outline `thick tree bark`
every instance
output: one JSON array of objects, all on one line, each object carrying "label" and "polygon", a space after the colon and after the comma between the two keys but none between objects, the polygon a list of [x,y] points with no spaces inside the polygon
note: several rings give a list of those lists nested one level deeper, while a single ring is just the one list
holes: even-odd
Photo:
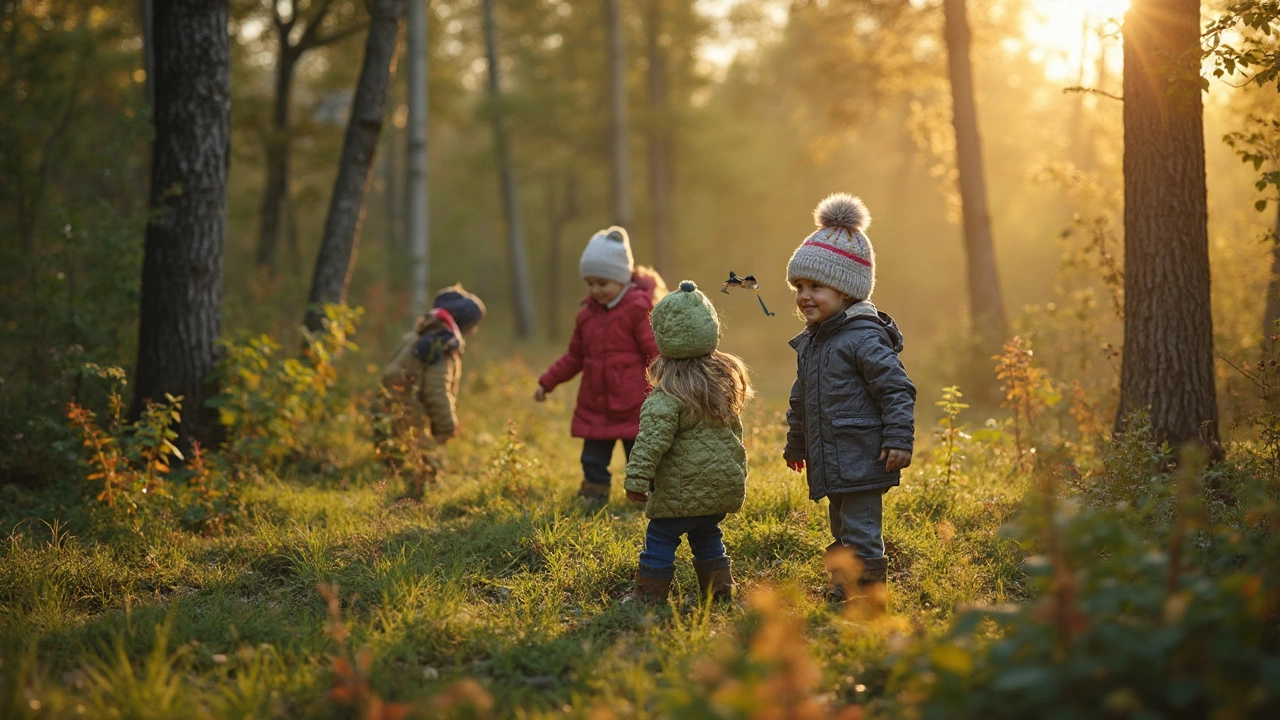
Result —
[{"label": "thick tree bark", "polygon": [[613,222],[624,227],[631,226],[632,217],[628,147],[626,69],[622,13],[619,0],[604,0],[608,39],[608,57],[610,92],[610,120],[611,128],[610,143],[612,179],[611,183]]},{"label": "thick tree bark", "polygon": [[661,42],[663,7],[663,0],[650,0],[647,28],[648,74],[648,95],[650,103],[650,119],[648,145],[649,181],[655,266],[661,276],[669,277],[673,268],[670,253],[671,181],[671,134],[666,85],[666,58]]},{"label": "thick tree bark", "polygon": [[378,140],[383,122],[385,104],[400,22],[405,10],[405,0],[371,0],[368,4],[370,12],[370,23],[362,66],[347,128],[338,172],[331,198],[320,250],[315,264],[305,325],[314,332],[322,327],[324,305],[345,303],[357,251],[360,226],[364,215],[364,203]]},{"label": "thick tree bark", "polygon": [[155,62],[154,140],[150,195],[151,217],[146,230],[141,296],[138,356],[131,413],[136,419],[148,400],[164,402],[166,393],[184,397],[181,433],[210,444],[219,436],[215,418],[204,402],[215,391],[208,382],[216,361],[223,287],[223,262],[231,125],[230,58],[228,0],[171,0],[154,4],[153,31]]},{"label": "thick tree bark", "polygon": [[500,176],[500,182],[509,249],[509,266],[512,289],[512,302],[515,307],[517,336],[524,339],[532,338],[535,328],[534,302],[520,216],[517,189],[508,149],[504,116],[500,100],[501,96],[497,58],[497,42],[492,0],[483,0],[489,95],[493,105],[492,120],[495,153]]},{"label": "thick tree bark", "polygon": [[407,85],[408,111],[408,160],[406,213],[407,217],[406,232],[412,260],[412,300],[416,312],[421,312],[426,306],[429,295],[429,221],[428,168],[428,93],[427,0],[409,0],[407,44],[408,60]]},{"label": "thick tree bark", "polygon": [[1199,49],[1199,0],[1134,0],[1125,20],[1123,86],[1125,229],[1125,336],[1116,431],[1125,431],[1135,410],[1147,411],[1156,439],[1176,446],[1198,440],[1220,455],[1214,376],[1207,226],[1206,185]]},{"label": "thick tree bark", "polygon": [[1007,333],[1007,321],[998,272],[989,214],[980,136],[975,103],[970,54],[971,37],[966,12],[965,0],[944,0],[945,28],[949,73],[953,104],[953,121],[956,137],[957,164],[962,208],[971,325],[974,332],[988,344],[1002,341]]}]

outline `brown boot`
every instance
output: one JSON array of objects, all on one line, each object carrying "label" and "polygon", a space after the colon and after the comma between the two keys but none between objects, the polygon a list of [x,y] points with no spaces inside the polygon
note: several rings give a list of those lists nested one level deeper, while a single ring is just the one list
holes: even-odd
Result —
[{"label": "brown boot", "polygon": [[728,557],[702,561],[694,561],[694,566],[700,591],[704,599],[710,596],[715,603],[728,603],[732,601],[734,583],[731,572],[731,563]]},{"label": "brown boot", "polygon": [[858,579],[858,591],[872,605],[881,608],[886,607],[888,599],[887,590],[887,566],[888,562],[886,557],[863,560],[863,570]]},{"label": "brown boot", "polygon": [[638,568],[635,577],[635,588],[626,596],[625,601],[636,601],[648,604],[661,604],[667,601],[674,576],[674,568],[666,573],[667,577],[650,577],[643,574]]},{"label": "brown boot", "polygon": [[610,485],[598,484],[583,480],[578,493],[578,502],[585,508],[591,510],[599,509],[608,503],[610,489]]}]

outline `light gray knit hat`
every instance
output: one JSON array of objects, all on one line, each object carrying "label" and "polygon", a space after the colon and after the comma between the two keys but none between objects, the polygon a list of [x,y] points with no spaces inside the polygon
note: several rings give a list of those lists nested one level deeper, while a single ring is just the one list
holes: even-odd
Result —
[{"label": "light gray knit hat", "polygon": [[627,232],[621,227],[614,226],[604,230],[598,231],[589,241],[581,256],[580,265],[580,274],[582,278],[596,277],[611,280],[625,284],[630,282],[634,268],[634,262]]},{"label": "light gray knit hat", "polygon": [[835,193],[822,200],[814,211],[814,219],[818,227],[794,252],[788,264],[787,277],[789,285],[800,279],[816,281],[860,301],[871,297],[875,282],[874,253],[872,245],[865,232],[871,221],[870,213],[861,199],[845,193]]},{"label": "light gray knit hat", "polygon": [[697,287],[694,282],[686,280],[680,283],[678,290],[667,294],[651,312],[650,319],[657,347],[662,356],[675,359],[699,357],[711,354],[718,346],[720,327],[717,313],[713,304]]}]

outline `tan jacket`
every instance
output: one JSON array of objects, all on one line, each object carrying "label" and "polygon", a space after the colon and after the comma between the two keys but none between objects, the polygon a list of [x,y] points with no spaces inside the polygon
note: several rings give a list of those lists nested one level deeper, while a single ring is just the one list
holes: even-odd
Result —
[{"label": "tan jacket", "polygon": [[405,409],[429,425],[431,435],[436,438],[452,434],[457,430],[456,400],[461,374],[462,339],[458,337],[459,349],[445,352],[436,362],[428,364],[414,356],[413,349],[423,335],[449,330],[449,326],[436,317],[426,316],[419,319],[417,328],[403,336],[381,378],[382,385],[405,403]]}]

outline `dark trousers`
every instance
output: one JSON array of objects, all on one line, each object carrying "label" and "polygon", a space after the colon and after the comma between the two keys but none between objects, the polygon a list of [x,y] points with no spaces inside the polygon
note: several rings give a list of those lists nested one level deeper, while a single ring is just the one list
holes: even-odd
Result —
[{"label": "dark trousers", "polygon": [[680,518],[656,518],[649,521],[643,549],[639,559],[641,574],[648,577],[661,578],[671,577],[674,569],[676,551],[680,544],[682,536],[686,535],[695,561],[713,560],[725,557],[725,550],[722,539],[722,532],[719,524],[725,517],[724,513],[710,515]]},{"label": "dark trousers", "polygon": [[[604,440],[584,439],[581,461],[585,480],[591,483],[606,486],[611,485],[611,475],[609,469],[609,465],[612,458],[615,444],[620,441],[614,439]],[[621,440],[625,454],[628,458],[636,440]]]},{"label": "dark trousers", "polygon": [[842,546],[850,548],[859,559],[875,564],[884,562],[884,547],[882,531],[883,488],[868,491],[828,494],[830,527],[834,538],[831,548]]}]

